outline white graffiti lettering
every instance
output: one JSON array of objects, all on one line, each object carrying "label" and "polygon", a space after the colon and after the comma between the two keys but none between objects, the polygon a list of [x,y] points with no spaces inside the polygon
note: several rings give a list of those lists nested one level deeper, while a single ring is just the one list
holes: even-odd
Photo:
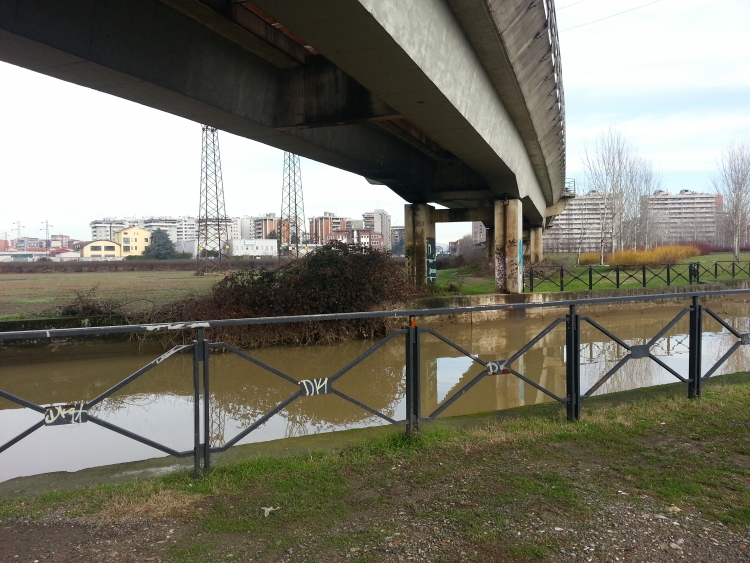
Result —
[{"label": "white graffiti lettering", "polygon": [[170,330],[192,329],[199,328],[209,328],[211,324],[204,322],[196,322],[194,323],[174,323],[168,324],[150,325],[146,325],[144,327],[147,331]]},{"label": "white graffiti lettering", "polygon": [[76,404],[56,405],[45,407],[44,421],[45,425],[52,425],[75,424],[83,423],[88,421],[88,416],[83,403]]},{"label": "white graffiti lettering", "polygon": [[328,378],[319,378],[321,379],[304,380],[300,381],[300,386],[304,396],[311,396],[324,394],[328,394],[330,391],[328,387]]},{"label": "white graffiti lettering", "polygon": [[497,360],[488,363],[486,367],[487,371],[487,375],[507,374],[510,373],[509,368],[506,361],[501,360]]}]

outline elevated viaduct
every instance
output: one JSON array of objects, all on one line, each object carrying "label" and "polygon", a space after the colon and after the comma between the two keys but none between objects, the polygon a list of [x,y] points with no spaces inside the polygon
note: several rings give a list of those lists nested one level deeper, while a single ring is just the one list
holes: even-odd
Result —
[{"label": "elevated viaduct", "polygon": [[553,0],[255,0],[251,3],[221,0],[0,0],[0,60],[156,108],[352,172],[389,187],[406,201],[405,218],[409,272],[418,284],[431,278],[435,222],[482,220],[488,228],[489,251],[495,266],[498,292],[521,292],[524,240],[533,262],[541,258],[541,235],[550,218],[561,211],[565,171],[564,101]]}]

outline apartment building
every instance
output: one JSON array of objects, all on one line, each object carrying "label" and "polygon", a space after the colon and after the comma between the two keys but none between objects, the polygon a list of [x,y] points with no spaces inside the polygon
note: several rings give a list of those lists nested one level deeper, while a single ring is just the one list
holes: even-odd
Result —
[{"label": "apartment building", "polygon": [[309,241],[314,244],[320,244],[324,243],[329,235],[336,231],[346,228],[347,221],[351,219],[345,217],[341,217],[334,213],[330,212],[324,212],[323,216],[314,217],[309,220]]},{"label": "apartment building", "polygon": [[339,241],[348,244],[357,244],[380,250],[384,249],[383,246],[383,239],[382,234],[371,229],[339,229],[326,236],[326,243],[333,241]]},{"label": "apartment building", "polygon": [[487,230],[482,221],[472,221],[472,241],[474,245],[480,244],[486,242],[486,234]]},{"label": "apartment building", "polygon": [[197,238],[197,218],[187,216],[175,217],[152,217],[142,220],[142,224],[136,225],[142,227],[152,232],[158,229],[165,231],[173,243],[185,240],[193,240]]},{"label": "apartment building", "polygon": [[277,240],[273,239],[234,239],[229,241],[230,251],[230,256],[275,257],[278,253]]},{"label": "apartment building", "polygon": [[158,229],[166,231],[173,243],[185,240],[192,240],[197,238],[197,218],[188,216],[173,217],[167,216],[152,217],[139,218],[133,217],[115,218],[107,217],[103,219],[92,221],[90,224],[92,240],[107,240],[114,241],[114,233],[129,227],[139,227],[151,231]]},{"label": "apartment building", "polygon": [[613,230],[616,241],[619,225],[613,225],[613,214],[611,201],[607,200],[601,193],[593,190],[588,193],[571,199],[563,213],[556,217],[552,225],[545,233],[543,241],[544,252],[599,252],[603,241],[605,251],[611,251]]},{"label": "apartment building", "polygon": [[386,250],[391,250],[392,246],[391,235],[391,216],[383,209],[376,209],[373,211],[367,212],[363,214],[363,225],[364,229],[368,229],[381,234],[382,238],[382,248]]},{"label": "apartment building", "polygon": [[141,227],[133,226],[127,228],[114,233],[114,241],[119,247],[120,256],[124,257],[131,256],[142,256],[145,250],[151,243],[151,232]]},{"label": "apartment building", "polygon": [[723,196],[706,193],[700,193],[689,190],[682,190],[675,194],[660,190],[641,199],[641,217],[648,217],[650,244],[671,244],[685,242],[716,242],[717,230],[717,215],[723,214]]}]

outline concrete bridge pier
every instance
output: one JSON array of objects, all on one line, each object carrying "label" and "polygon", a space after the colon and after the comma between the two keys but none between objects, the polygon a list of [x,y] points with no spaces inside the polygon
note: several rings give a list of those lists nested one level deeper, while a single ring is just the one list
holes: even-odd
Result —
[{"label": "concrete bridge pier", "polygon": [[[441,222],[459,222],[482,221],[487,227],[487,258],[495,273],[497,293],[523,293],[523,255],[524,241],[522,207],[521,200],[511,199],[494,201],[491,207],[454,209],[437,209],[427,204],[405,204],[405,251],[407,259],[407,273],[414,284],[421,285],[436,282],[436,257],[435,224]],[[531,251],[532,261],[537,261],[541,259],[542,228],[531,229]]]},{"label": "concrete bridge pier", "polygon": [[433,215],[434,207],[426,204],[406,204],[405,209],[405,251],[407,263],[407,272],[411,281],[418,285],[436,282],[436,263],[435,221]]},{"label": "concrete bridge pier", "polygon": [[530,228],[530,246],[529,250],[530,260],[530,264],[535,264],[541,262],[543,259],[543,239],[544,231],[543,227]]},{"label": "concrete bridge pier", "polygon": [[520,200],[511,199],[494,201],[494,232],[496,293],[523,293],[523,227],[522,204]]}]

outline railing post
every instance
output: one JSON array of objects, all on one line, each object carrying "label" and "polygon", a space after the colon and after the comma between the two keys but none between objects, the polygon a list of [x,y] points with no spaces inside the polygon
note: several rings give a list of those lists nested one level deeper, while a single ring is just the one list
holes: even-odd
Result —
[{"label": "railing post", "polygon": [[210,355],[209,342],[204,339],[203,385],[204,400],[203,404],[204,410],[204,449],[203,453],[204,457],[204,476],[210,472],[210,456],[211,436],[210,431],[211,421],[210,402],[209,379],[209,363]]},{"label": "railing post", "polygon": [[416,317],[410,316],[406,337],[406,412],[407,434],[412,436],[419,431],[419,424],[421,416],[420,401],[420,353],[419,330],[416,324]]},{"label": "railing post", "polygon": [[646,288],[647,284],[646,275],[646,267],[644,264],[642,267],[642,284],[643,288]]},{"label": "railing post", "polygon": [[570,311],[567,317],[566,324],[566,375],[567,421],[579,420],[580,414],[580,319],[577,313],[575,305],[570,305]]},{"label": "railing post", "polygon": [[694,282],[694,264],[690,262],[688,270],[688,282],[691,286]]},{"label": "railing post", "polygon": [[714,268],[714,279],[716,280],[718,277],[718,262],[715,261]]},{"label": "railing post", "polygon": [[200,478],[200,467],[202,454],[201,450],[200,433],[200,368],[205,350],[204,347],[204,328],[199,328],[196,332],[196,340],[193,341],[193,388],[194,410],[194,478]]},{"label": "railing post", "polygon": [[593,267],[591,266],[589,266],[589,289],[590,291],[593,290]]},{"label": "railing post", "polygon": [[533,292],[534,290],[534,272],[533,267],[530,267],[530,292]]},{"label": "railing post", "polygon": [[695,295],[692,299],[692,305],[690,311],[689,357],[688,398],[699,398],[701,393],[702,349],[702,307],[699,303],[699,298]]},{"label": "railing post", "polygon": [[667,264],[666,274],[667,276],[667,285],[668,287],[671,286],[671,268],[670,264]]},{"label": "railing post", "polygon": [[561,292],[564,291],[564,267],[561,267],[560,270],[560,290]]},{"label": "railing post", "polygon": [[617,266],[616,267],[616,288],[619,289],[620,287],[620,269],[619,265]]},{"label": "railing post", "polygon": [[736,274],[735,271],[736,262],[733,261],[732,264],[732,279],[734,279]]}]

